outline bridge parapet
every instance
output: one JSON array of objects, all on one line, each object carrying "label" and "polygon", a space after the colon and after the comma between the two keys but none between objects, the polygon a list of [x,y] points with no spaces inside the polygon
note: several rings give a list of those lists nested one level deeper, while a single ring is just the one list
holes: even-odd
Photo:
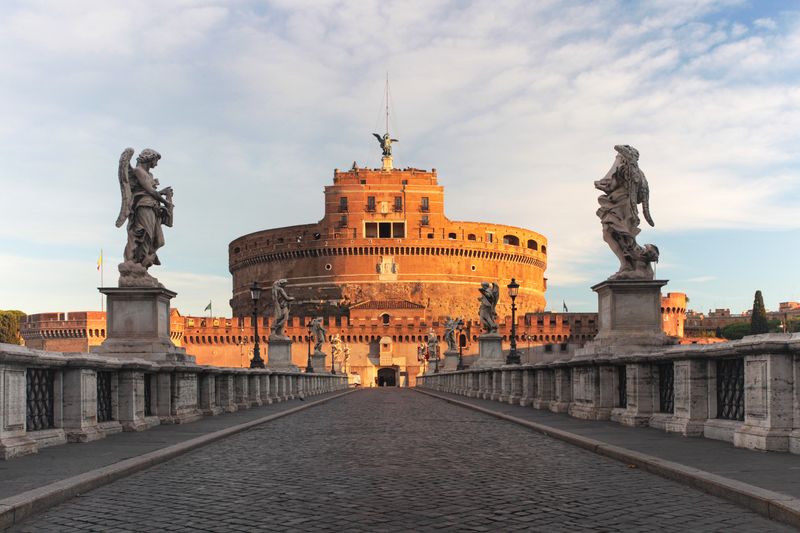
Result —
[{"label": "bridge parapet", "polygon": [[569,414],[578,418],[615,421],[627,426],[649,426],[687,436],[699,436],[726,441],[738,447],[800,454],[800,334],[765,334],[721,344],[669,346],[654,352],[523,365],[513,365],[424,375],[417,378],[418,387],[472,397],[499,401]]},{"label": "bridge parapet", "polygon": [[35,452],[43,447],[71,442],[88,442],[122,431],[143,431],[159,424],[185,423],[201,418],[296,398],[317,395],[347,388],[347,377],[343,375],[286,372],[264,369],[222,368],[182,362],[157,362],[80,353],[49,352],[0,343],[0,460]]}]

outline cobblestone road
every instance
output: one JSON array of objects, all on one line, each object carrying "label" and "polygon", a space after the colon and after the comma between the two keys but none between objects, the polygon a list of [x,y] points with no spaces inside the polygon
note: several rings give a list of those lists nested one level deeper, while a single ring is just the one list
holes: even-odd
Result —
[{"label": "cobblestone road", "polygon": [[428,531],[432,530],[495,531],[792,531],[785,527],[716,498],[494,418],[407,390],[386,388],[360,391],[317,407],[274,421],[78,497],[22,524],[16,531],[387,531]]}]

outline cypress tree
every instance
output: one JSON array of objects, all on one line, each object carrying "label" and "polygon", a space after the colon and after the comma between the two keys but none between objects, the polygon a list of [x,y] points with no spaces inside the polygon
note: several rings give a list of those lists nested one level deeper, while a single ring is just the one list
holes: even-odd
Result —
[{"label": "cypress tree", "polygon": [[750,333],[754,335],[756,334],[767,333],[769,329],[766,312],[761,291],[757,290],[755,294],[751,317],[751,322]]}]

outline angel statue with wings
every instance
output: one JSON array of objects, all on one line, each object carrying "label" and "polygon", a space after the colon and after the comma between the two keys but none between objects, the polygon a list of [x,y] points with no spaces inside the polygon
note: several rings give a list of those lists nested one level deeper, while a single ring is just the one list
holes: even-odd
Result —
[{"label": "angel statue with wings", "polygon": [[132,167],[130,162],[134,152],[133,148],[126,148],[120,157],[118,174],[122,198],[121,209],[115,226],[120,227],[127,220],[127,242],[124,252],[124,262],[119,265],[120,279],[119,286],[160,287],[158,280],[146,272],[151,265],[161,265],[156,251],[165,244],[161,224],[172,227],[173,223],[173,192],[171,186],[158,191],[159,181],[154,178],[151,171],[156,167],[161,155],[155,150],[145,149],[140,152],[136,160],[136,168]]},{"label": "angel statue with wings", "polygon": [[391,138],[388,132],[381,136],[380,134],[374,133],[373,134],[379,142],[384,157],[392,157],[392,148],[391,146],[393,142],[399,142],[399,140]]},{"label": "angel statue with wings", "polygon": [[496,334],[498,329],[496,307],[499,300],[499,286],[495,281],[491,285],[487,282],[482,282],[479,291],[482,295],[477,299],[480,303],[479,312],[479,316],[484,333]]},{"label": "angel statue with wings", "polygon": [[640,232],[639,226],[638,205],[642,205],[642,214],[649,225],[654,226],[649,207],[649,187],[645,175],[638,167],[639,151],[629,145],[616,145],[617,156],[611,168],[603,179],[594,182],[594,187],[605,193],[598,198],[600,206],[596,214],[601,220],[604,238],[620,261],[620,270],[608,278],[613,280],[626,279],[653,279],[654,273],[651,263],[659,261],[659,250],[654,244],[639,245],[636,241],[636,237]]}]

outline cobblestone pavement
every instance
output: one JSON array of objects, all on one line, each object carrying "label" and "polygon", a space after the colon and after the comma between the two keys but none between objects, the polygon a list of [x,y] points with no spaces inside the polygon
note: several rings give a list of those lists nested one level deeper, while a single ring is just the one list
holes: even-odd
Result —
[{"label": "cobblestone pavement", "polygon": [[792,530],[727,502],[506,422],[405,389],[367,389],[255,428],[78,497],[22,524],[14,531],[422,531],[445,530],[474,531],[722,531],[729,532],[788,531]]}]

